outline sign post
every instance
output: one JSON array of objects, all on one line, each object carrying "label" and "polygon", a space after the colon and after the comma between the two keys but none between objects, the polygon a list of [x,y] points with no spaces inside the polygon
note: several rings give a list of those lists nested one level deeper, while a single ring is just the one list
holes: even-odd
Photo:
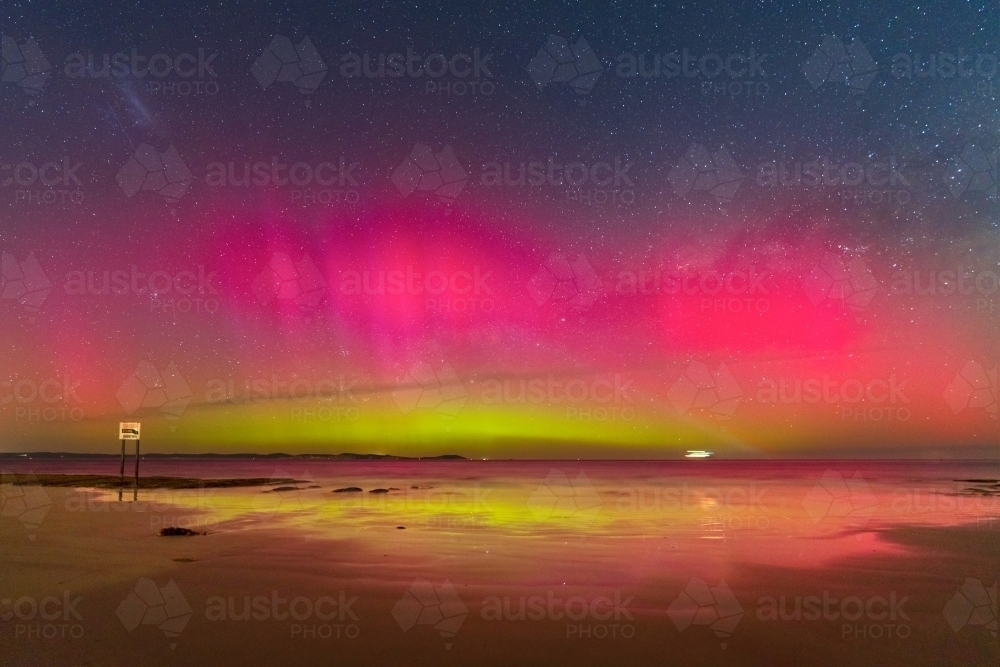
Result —
[{"label": "sign post", "polygon": [[122,501],[122,497],[124,481],[125,457],[125,440],[121,438],[121,449],[120,472],[120,479],[118,499],[120,503]]},{"label": "sign post", "polygon": [[121,444],[120,482],[119,489],[119,501],[122,501],[122,492],[124,485],[125,451],[125,440],[135,440],[136,444],[136,450],[135,467],[133,489],[133,501],[137,500],[137,494],[139,470],[140,438],[140,422],[121,422],[119,427]]}]

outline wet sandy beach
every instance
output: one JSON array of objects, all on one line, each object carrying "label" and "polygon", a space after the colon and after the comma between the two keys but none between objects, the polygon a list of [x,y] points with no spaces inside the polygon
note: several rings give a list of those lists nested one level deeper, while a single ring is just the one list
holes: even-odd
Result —
[{"label": "wet sandy beach", "polygon": [[[574,664],[817,665],[996,665],[996,583],[1000,568],[1000,513],[993,487],[997,466],[978,463],[742,462],[676,463],[307,463],[296,461],[280,469],[262,462],[193,467],[187,462],[159,462],[148,474],[212,478],[256,477],[275,481],[261,486],[217,489],[141,489],[139,503],[118,502],[115,490],[32,486],[26,472],[40,478],[57,471],[27,462],[5,477],[0,562],[0,625],[4,665],[218,664],[447,664],[543,665],[572,660]],[[166,526],[184,526],[207,535],[159,537]],[[98,461],[59,471],[94,474],[105,463]]]}]

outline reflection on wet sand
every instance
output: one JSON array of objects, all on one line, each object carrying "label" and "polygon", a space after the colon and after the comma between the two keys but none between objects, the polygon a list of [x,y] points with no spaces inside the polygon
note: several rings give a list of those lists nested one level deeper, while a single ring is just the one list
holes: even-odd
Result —
[{"label": "reflection on wet sand", "polygon": [[[51,508],[32,534],[5,509],[4,531],[19,538],[0,543],[1,585],[15,597],[49,595],[69,588],[79,597],[84,635],[73,641],[48,641],[10,622],[0,625],[17,663],[38,655],[72,664],[78,653],[102,661],[168,665],[210,654],[215,664],[260,664],[260,660],[319,659],[333,651],[348,664],[554,664],[647,664],[668,655],[675,664],[996,664],[996,586],[1000,537],[996,466],[968,463],[710,462],[674,464],[576,462],[292,465],[286,470],[265,470],[260,463],[198,471],[202,477],[262,477],[268,483],[253,487],[146,490],[138,503],[118,503],[114,490],[43,487]],[[173,617],[128,616],[142,590],[154,597],[172,581],[185,601],[171,631],[161,626]],[[208,536],[156,537],[168,525],[209,532]],[[193,476],[177,464],[155,474]]]}]

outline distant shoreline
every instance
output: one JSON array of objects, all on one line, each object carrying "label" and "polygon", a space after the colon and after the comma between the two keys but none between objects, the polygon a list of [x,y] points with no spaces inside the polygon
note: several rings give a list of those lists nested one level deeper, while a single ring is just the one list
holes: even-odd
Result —
[{"label": "distant shoreline", "polygon": [[[452,454],[419,457],[383,454],[340,453],[335,454],[241,453],[224,454],[218,453],[151,453],[141,453],[142,459],[175,460],[265,460],[362,461],[439,462],[456,461],[498,463],[506,462],[531,463],[556,463],[561,462],[584,463],[684,463],[695,466],[742,463],[748,464],[793,463],[819,464],[825,462],[832,464],[857,463],[893,463],[932,464],[937,463],[960,464],[1000,464],[1000,458],[992,457],[946,457],[936,458],[914,457],[795,457],[783,458],[749,457],[745,458],[720,456],[702,459],[685,458],[680,452],[674,457],[642,458],[525,458],[501,457],[484,459]],[[42,452],[0,452],[0,463],[33,460],[55,460],[120,459],[120,453]],[[127,457],[131,457],[130,451],[126,451]]]},{"label": "distant shoreline", "polygon": [[[470,459],[459,455],[451,454],[421,457],[409,457],[394,455],[345,453],[335,454],[294,454],[278,453],[264,454],[244,453],[228,454],[206,453],[170,454],[154,453],[144,453],[140,456],[144,459],[188,459],[192,458],[207,459],[307,459],[330,460],[379,460],[418,461],[422,460],[439,461],[465,461]],[[80,453],[58,452],[23,452],[21,453],[0,453],[0,460],[9,459],[53,459],[120,458],[120,453]]]}]

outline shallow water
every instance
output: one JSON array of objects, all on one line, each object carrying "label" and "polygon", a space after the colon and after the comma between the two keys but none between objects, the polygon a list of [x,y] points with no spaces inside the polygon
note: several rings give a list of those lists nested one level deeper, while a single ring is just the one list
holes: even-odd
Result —
[{"label": "shallow water", "polygon": [[[992,462],[728,461],[614,462],[342,462],[306,460],[146,459],[141,474],[210,478],[233,477],[294,478],[298,483],[249,488],[141,491],[138,503],[118,503],[116,491],[47,489],[53,512],[34,525],[5,518],[5,531],[19,530],[41,546],[55,529],[67,533],[93,524],[114,532],[115,517],[127,516],[136,532],[124,542],[160,551],[164,544],[195,548],[191,565],[150,566],[149,577],[163,579],[166,568],[191,601],[194,616],[184,634],[208,643],[241,641],[238,634],[191,630],[209,617],[211,592],[268,591],[275,578],[289,578],[312,592],[335,580],[369,602],[364,618],[395,651],[385,657],[410,659],[423,630],[464,655],[489,664],[532,663],[539,655],[524,656],[509,641],[525,632],[594,657],[608,651],[626,664],[638,664],[663,641],[675,652],[693,651],[694,664],[757,663],[775,659],[773,640],[823,647],[820,663],[870,659],[872,665],[922,655],[994,659],[1000,499],[983,481],[1000,476]],[[4,461],[7,471],[117,474],[114,459]],[[243,567],[240,583],[209,584],[196,569],[220,556],[211,549],[223,544],[245,546],[226,561]],[[3,583],[15,586],[32,546],[22,543],[5,568]],[[147,540],[168,524],[209,532],[208,538]],[[419,612],[425,607],[448,609],[447,599],[460,613]],[[91,543],[94,550],[118,548],[112,539]],[[984,594],[967,615],[962,600]],[[397,612],[401,604],[419,607],[412,617]],[[333,493],[344,487],[361,487],[362,492]],[[228,575],[224,567],[214,576],[224,583]]]}]

